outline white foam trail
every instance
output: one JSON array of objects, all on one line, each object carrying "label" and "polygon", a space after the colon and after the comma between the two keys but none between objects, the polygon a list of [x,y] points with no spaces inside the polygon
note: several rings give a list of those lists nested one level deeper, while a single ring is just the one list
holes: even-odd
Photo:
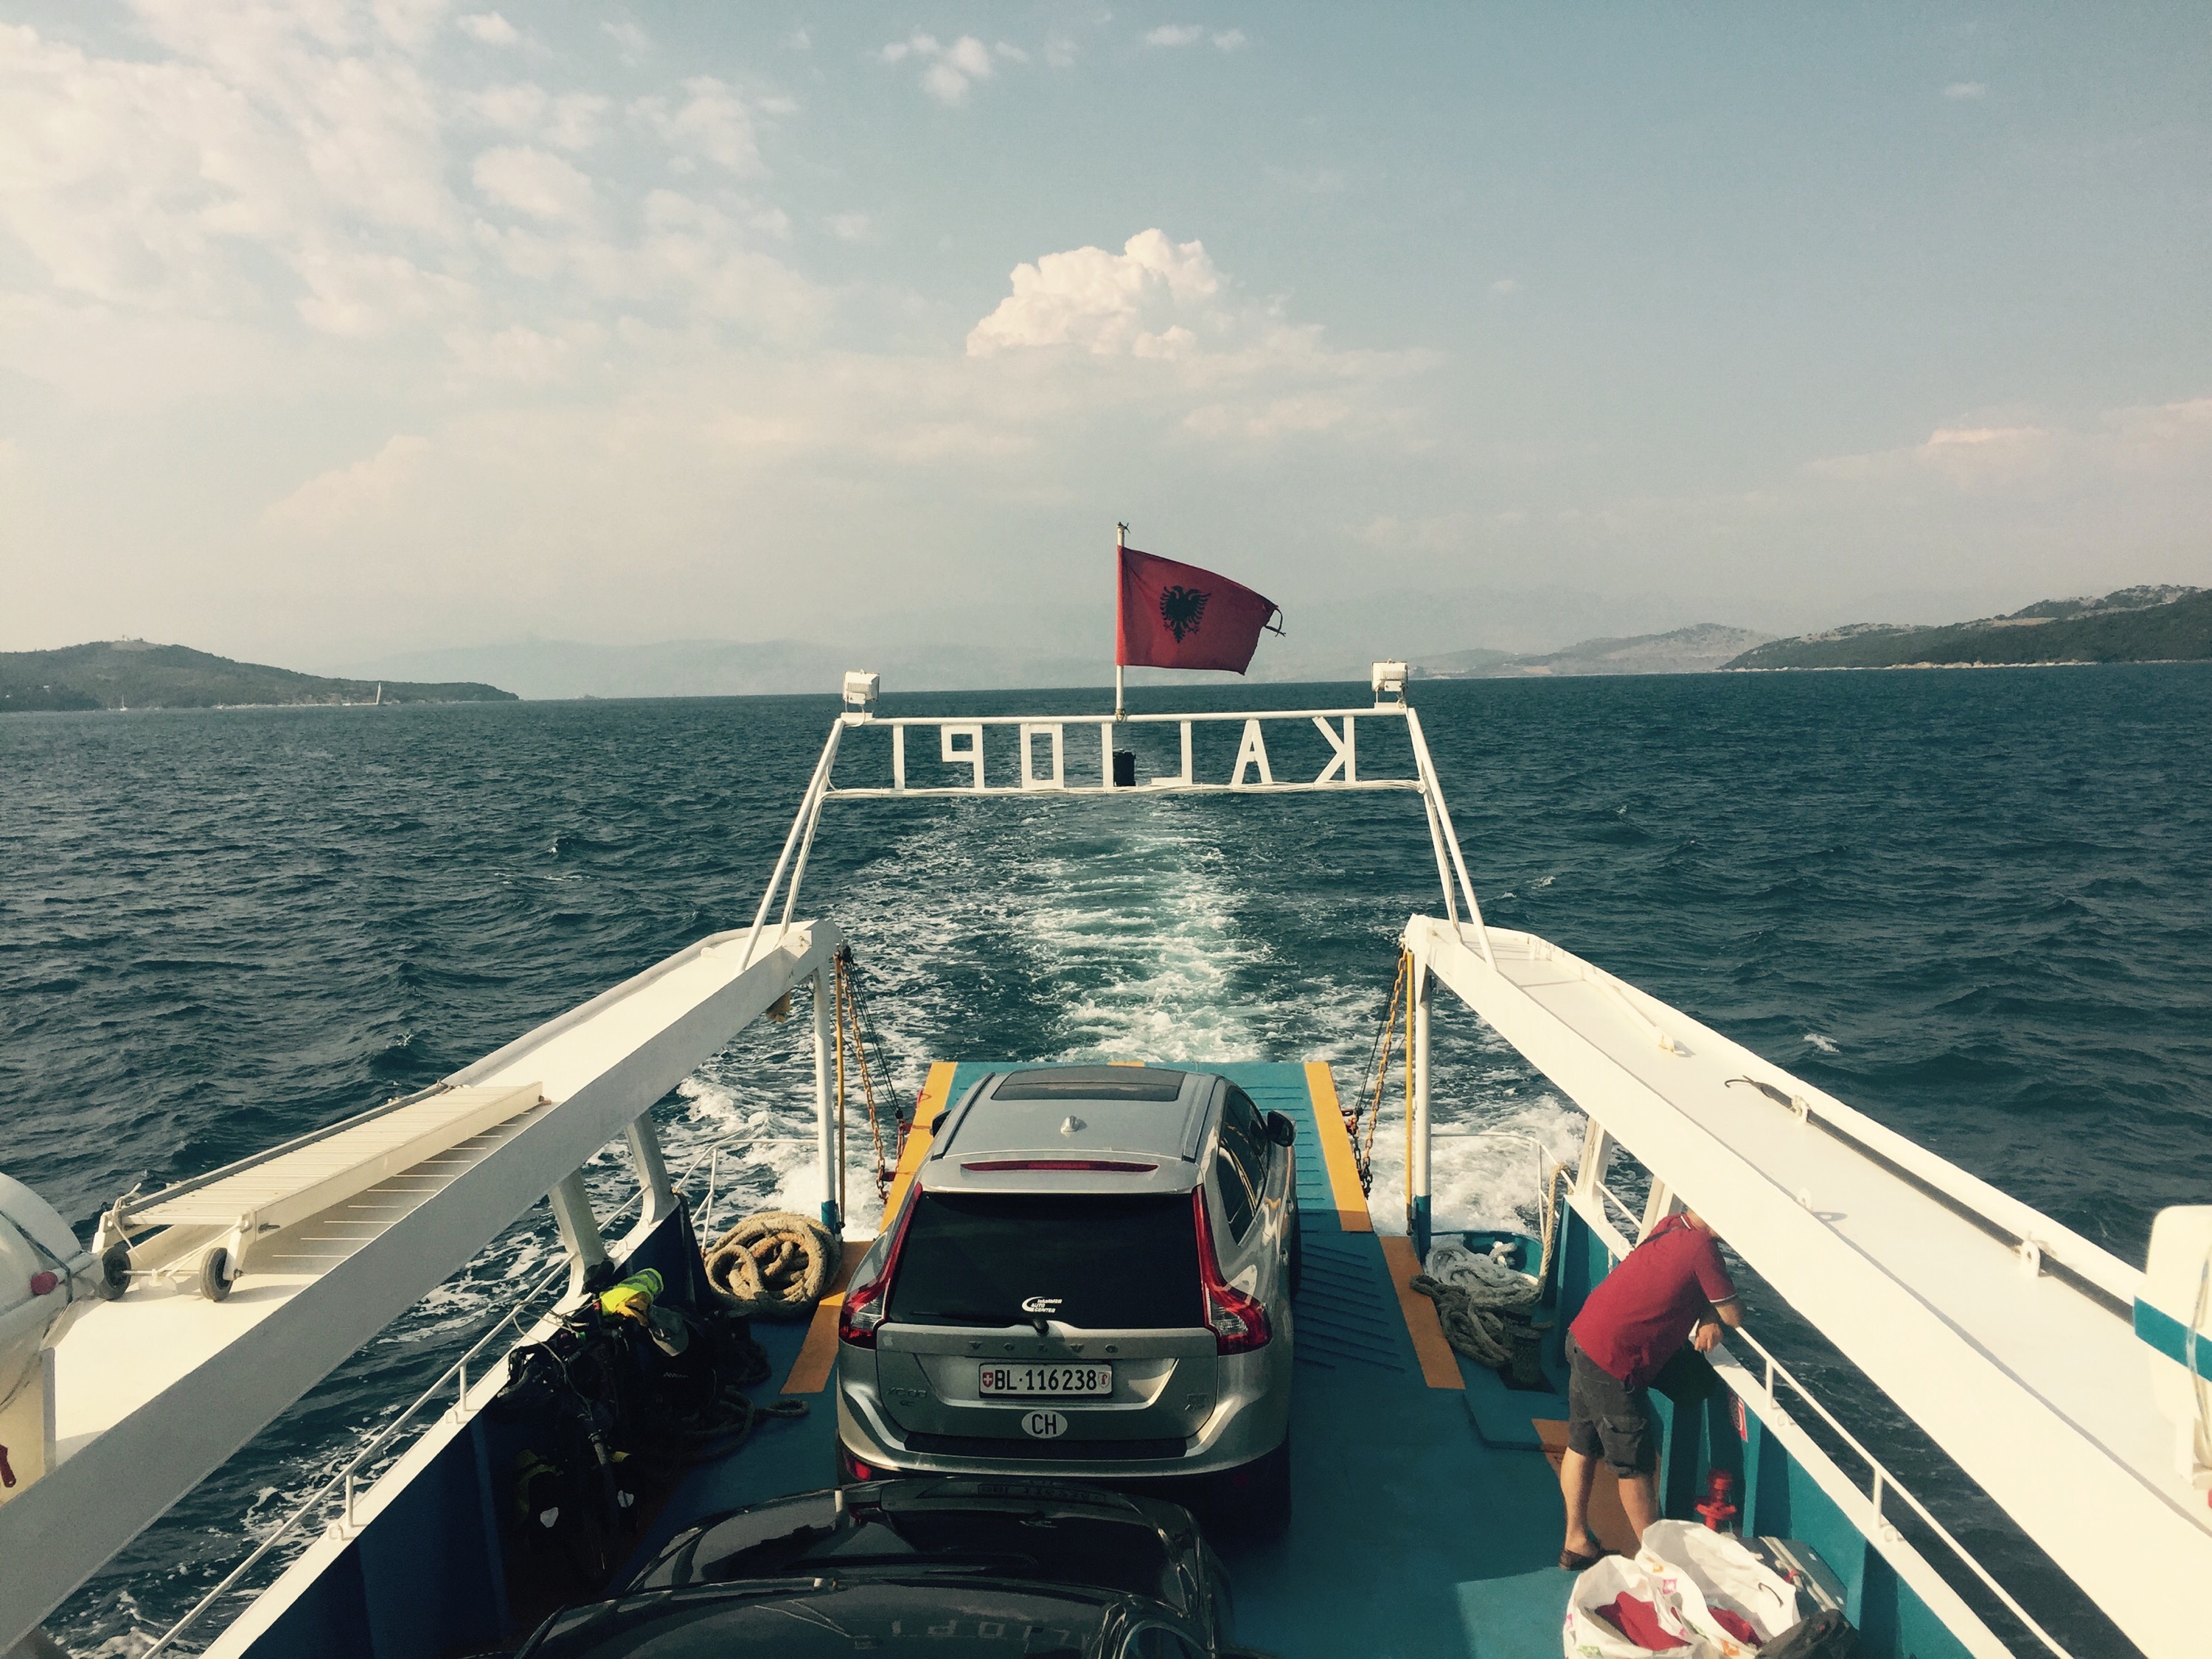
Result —
[{"label": "white foam trail", "polygon": [[1802,1041],[1814,1047],[1820,1053],[1833,1054],[1839,1052],[1838,1045],[1831,1038],[1820,1033],[1808,1031],[1803,1034]]},{"label": "white foam trail", "polygon": [[[902,835],[824,905],[856,943],[878,1026],[908,1099],[928,1058],[981,1058],[975,1030],[1006,1023],[1004,1008],[963,1006],[961,995],[1005,997],[1042,1027],[1016,1059],[1233,1061],[1267,1058],[1330,1060],[1346,1097],[1354,1093],[1388,988],[1389,957],[1378,939],[1374,982],[1346,984],[1310,973],[1243,923],[1232,895],[1252,883],[1224,816],[1142,799],[1074,811],[1043,802],[1010,823],[1000,803],[963,805]],[[1580,1153],[1583,1118],[1538,1084],[1517,1054],[1446,996],[1437,1000],[1432,1057],[1432,1218],[1437,1231],[1534,1224],[1537,1151],[1570,1165]],[[672,1164],[714,1140],[725,1146],[714,1231],[749,1209],[775,1206],[815,1213],[823,1182],[814,1143],[811,1029],[803,1017],[781,1028],[759,1027],[682,1086],[686,1109],[665,1130]],[[1375,1206],[1378,1226],[1402,1231],[1405,1157],[1401,1085],[1394,1082],[1376,1144]],[[848,1106],[848,1232],[871,1233],[879,1218],[872,1149],[855,1097]],[[1326,922],[1337,905],[1310,894]]]}]

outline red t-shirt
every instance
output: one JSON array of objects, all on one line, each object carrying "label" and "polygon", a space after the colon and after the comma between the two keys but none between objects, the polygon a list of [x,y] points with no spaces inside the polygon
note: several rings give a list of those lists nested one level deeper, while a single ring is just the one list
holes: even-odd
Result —
[{"label": "red t-shirt", "polygon": [[1681,1347],[1709,1303],[1718,1304],[1738,1295],[1711,1237],[1678,1213],[1666,1217],[1592,1291],[1570,1330],[1591,1361],[1630,1388],[1641,1388]]}]

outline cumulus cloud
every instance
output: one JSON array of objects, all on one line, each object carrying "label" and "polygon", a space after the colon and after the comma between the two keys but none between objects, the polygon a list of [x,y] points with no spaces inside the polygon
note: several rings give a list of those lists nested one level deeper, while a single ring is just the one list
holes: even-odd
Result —
[{"label": "cumulus cloud", "polygon": [[583,222],[591,217],[596,197],[591,179],[567,160],[546,151],[526,147],[501,147],[485,151],[477,157],[471,174],[477,188],[489,201],[544,221]]},{"label": "cumulus cloud", "polygon": [[995,72],[991,48],[974,36],[963,36],[947,45],[929,33],[916,32],[905,40],[889,43],[877,54],[882,62],[896,64],[911,59],[921,64],[921,83],[932,98],[951,107],[965,103],[973,82],[991,78]]},{"label": "cumulus cloud", "polygon": [[632,20],[608,21],[603,26],[604,31],[616,45],[618,54],[626,65],[635,67],[641,65],[652,52],[653,43],[647,32]]},{"label": "cumulus cloud", "polygon": [[431,445],[423,436],[401,434],[390,439],[374,455],[313,477],[264,510],[263,525],[271,530],[322,538],[389,511],[422,470]]},{"label": "cumulus cloud", "polygon": [[1984,83],[1961,82],[1949,84],[1943,88],[1942,96],[1951,100],[1972,100],[1984,99],[1990,90]]},{"label": "cumulus cloud", "polygon": [[1160,25],[1146,33],[1142,41],[1147,46],[1164,48],[1176,48],[1194,44],[1205,38],[1206,31],[1200,25]]},{"label": "cumulus cloud", "polygon": [[519,43],[521,37],[519,30],[498,12],[464,15],[458,21],[458,27],[464,34],[481,44],[501,47],[511,46]]},{"label": "cumulus cloud", "polygon": [[594,146],[601,140],[612,100],[603,95],[580,91],[554,95],[537,84],[526,82],[493,86],[465,95],[463,106],[482,123],[498,130],[538,138],[559,149],[577,152]]},{"label": "cumulus cloud", "polygon": [[1223,280],[1200,241],[1176,244],[1155,228],[1132,236],[1118,255],[1092,246],[1048,255],[1013,270],[1011,293],[967,337],[968,354],[977,357],[1022,348],[1071,345],[1095,354],[1167,357],[1196,349],[1200,340],[1194,328],[1215,320],[1213,302],[1221,291]]},{"label": "cumulus cloud", "polygon": [[756,175],[763,171],[751,116],[744,103],[729,86],[713,76],[690,77],[682,83],[684,100],[675,103],[659,98],[644,99],[633,107],[639,118],[679,155],[703,159],[738,175]]},{"label": "cumulus cloud", "polygon": [[1937,427],[1921,442],[1888,450],[1823,459],[1808,468],[1816,477],[1853,484],[1932,484],[1972,495],[2079,491],[2093,482],[2191,473],[2212,467],[2212,398],[2106,410],[2090,425],[2000,422]]}]

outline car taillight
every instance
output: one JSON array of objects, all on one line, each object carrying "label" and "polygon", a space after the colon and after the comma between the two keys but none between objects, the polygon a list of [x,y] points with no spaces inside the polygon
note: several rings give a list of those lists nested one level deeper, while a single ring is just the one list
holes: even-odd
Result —
[{"label": "car taillight", "polygon": [[1271,1339],[1271,1330],[1266,1310],[1258,1301],[1228,1285],[1220,1271],[1203,1185],[1194,1190],[1194,1220],[1202,1288],[1208,1322],[1216,1334],[1218,1354],[1247,1352],[1262,1346]]},{"label": "car taillight", "polygon": [[906,1231],[915,1206],[910,1200],[902,1212],[881,1270],[867,1283],[849,1287],[842,1299],[838,1319],[839,1341],[861,1348],[873,1348],[876,1344],[876,1331],[886,1315],[888,1298]]}]

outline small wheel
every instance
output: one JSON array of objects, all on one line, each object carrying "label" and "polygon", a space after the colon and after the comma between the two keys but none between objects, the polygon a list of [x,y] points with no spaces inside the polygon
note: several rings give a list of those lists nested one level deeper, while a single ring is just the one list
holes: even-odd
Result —
[{"label": "small wheel", "polygon": [[100,1299],[113,1300],[120,1298],[127,1289],[130,1269],[130,1246],[126,1243],[119,1243],[110,1247],[100,1257],[100,1277],[95,1287]]},{"label": "small wheel", "polygon": [[221,1302],[230,1293],[231,1281],[228,1275],[228,1256],[227,1247],[216,1247],[203,1258],[199,1277],[199,1288],[203,1296],[211,1302]]}]

